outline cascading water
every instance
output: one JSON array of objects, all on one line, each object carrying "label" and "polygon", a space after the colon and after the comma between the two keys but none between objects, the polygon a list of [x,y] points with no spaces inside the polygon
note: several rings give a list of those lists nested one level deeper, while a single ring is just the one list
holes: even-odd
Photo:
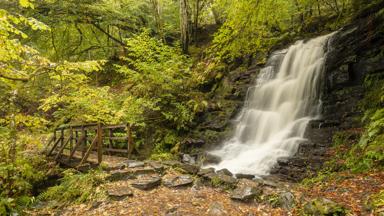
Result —
[{"label": "cascading water", "polygon": [[274,53],[269,59],[265,68],[260,71],[255,86],[249,89],[244,107],[236,121],[236,129],[233,137],[225,142],[220,148],[209,152],[219,157],[223,160],[218,164],[210,166],[217,169],[226,168],[234,173],[253,174],[257,176],[268,175],[269,171],[277,162],[278,158],[293,156],[296,152],[300,143],[305,140],[304,133],[309,121],[318,117],[320,113],[320,86],[326,51],[326,45],[330,34],[310,40],[306,42],[302,41],[297,42],[286,50]]}]

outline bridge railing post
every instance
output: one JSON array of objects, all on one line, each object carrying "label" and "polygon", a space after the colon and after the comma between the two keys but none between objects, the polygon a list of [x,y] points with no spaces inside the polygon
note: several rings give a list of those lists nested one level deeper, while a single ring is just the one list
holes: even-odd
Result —
[{"label": "bridge railing post", "polygon": [[102,127],[101,123],[98,123],[97,126],[97,146],[98,160],[98,164],[101,164],[102,160],[103,150],[103,134]]}]

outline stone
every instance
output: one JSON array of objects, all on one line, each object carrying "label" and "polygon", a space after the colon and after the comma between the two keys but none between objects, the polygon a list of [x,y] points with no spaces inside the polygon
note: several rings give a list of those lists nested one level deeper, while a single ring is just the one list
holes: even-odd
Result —
[{"label": "stone", "polygon": [[235,200],[244,201],[248,201],[250,200],[261,193],[259,189],[255,187],[247,186],[239,186],[241,187],[237,187],[235,190],[234,189],[230,195],[230,198]]},{"label": "stone", "polygon": [[213,202],[209,207],[207,211],[207,215],[212,216],[224,216],[228,214],[225,210],[222,204],[217,202]]},{"label": "stone", "polygon": [[133,168],[144,167],[145,165],[145,163],[141,161],[129,161],[128,164],[128,168]]},{"label": "stone", "polygon": [[131,184],[133,187],[144,190],[149,190],[154,188],[160,185],[161,183],[161,178],[157,176],[148,176],[138,179]]},{"label": "stone", "polygon": [[185,139],[181,144],[181,146],[185,146],[189,148],[194,148],[203,146],[205,143],[205,141],[201,139],[197,139],[187,138],[189,139]]},{"label": "stone", "polygon": [[214,173],[215,172],[214,168],[200,168],[199,172],[196,174],[199,176],[203,176],[210,173]]},{"label": "stone", "polygon": [[220,186],[229,187],[234,187],[237,182],[237,178],[236,180],[234,177],[223,174],[211,173],[210,173],[203,176],[204,178],[209,180],[212,186],[217,187],[222,187]]},{"label": "stone", "polygon": [[227,169],[222,169],[217,171],[216,172],[216,173],[221,174],[228,175],[229,176],[233,176],[233,174]]},{"label": "stone", "polygon": [[217,164],[221,162],[221,158],[218,156],[207,153],[206,153],[203,160],[203,164]]},{"label": "stone", "polygon": [[234,176],[238,179],[253,179],[255,176],[251,174],[243,174],[239,173]]},{"label": "stone", "polygon": [[153,174],[157,173],[155,169],[154,168],[146,167],[147,168],[142,168],[136,169],[131,171],[132,174],[137,176],[138,175]]},{"label": "stone", "polygon": [[165,167],[160,163],[156,161],[151,161],[147,163],[150,165],[148,166],[152,167],[155,171],[159,172],[163,172],[165,169]]},{"label": "stone", "polygon": [[288,210],[293,208],[295,204],[295,202],[294,195],[290,192],[284,192],[280,194],[278,199],[280,207],[281,207]]},{"label": "stone", "polygon": [[324,198],[316,198],[306,203],[303,210],[305,214],[310,215],[346,215],[346,209],[342,206],[328,199]]},{"label": "stone", "polygon": [[180,164],[179,167],[187,173],[192,174],[196,174],[199,170],[199,166],[190,164]]},{"label": "stone", "polygon": [[122,186],[114,186],[107,189],[107,193],[110,198],[115,199],[119,200],[124,198],[128,196],[132,196],[133,194],[133,192],[130,187],[125,185],[120,185]]},{"label": "stone", "polygon": [[191,164],[196,164],[196,158],[191,156],[192,155],[187,154],[183,154],[182,157],[181,161],[184,163]]},{"label": "stone", "polygon": [[187,186],[191,185],[194,181],[192,177],[188,175],[180,175],[182,176],[177,176],[167,179],[164,180],[163,183],[165,186],[170,187],[180,187]]},{"label": "stone", "polygon": [[128,170],[112,170],[107,178],[108,181],[115,181],[124,180],[133,179],[136,177]]}]

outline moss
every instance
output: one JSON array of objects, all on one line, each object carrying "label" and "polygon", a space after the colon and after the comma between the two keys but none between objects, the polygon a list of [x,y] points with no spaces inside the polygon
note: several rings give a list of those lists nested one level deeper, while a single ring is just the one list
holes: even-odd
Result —
[{"label": "moss", "polygon": [[310,215],[329,216],[340,216],[345,215],[347,214],[347,210],[342,206],[330,200],[322,198],[320,198],[312,200],[304,205],[303,210],[303,215]]}]

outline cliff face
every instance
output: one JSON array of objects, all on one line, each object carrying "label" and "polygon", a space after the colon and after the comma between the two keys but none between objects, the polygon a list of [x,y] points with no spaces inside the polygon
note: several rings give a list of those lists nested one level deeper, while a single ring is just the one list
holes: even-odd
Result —
[{"label": "cliff face", "polygon": [[300,180],[315,172],[320,169],[328,158],[327,151],[332,144],[332,139],[333,135],[336,131],[354,129],[363,127],[361,120],[362,112],[359,107],[359,103],[363,98],[365,93],[364,84],[365,77],[370,74],[380,74],[384,77],[384,24],[383,16],[375,16],[372,11],[371,14],[367,14],[354,21],[351,25],[345,27],[337,32],[329,41],[328,54],[326,61],[324,75],[324,84],[322,100],[323,104],[322,119],[311,122],[307,129],[306,134],[308,141],[302,144],[294,157],[280,160],[272,173],[284,179],[296,181]]}]

